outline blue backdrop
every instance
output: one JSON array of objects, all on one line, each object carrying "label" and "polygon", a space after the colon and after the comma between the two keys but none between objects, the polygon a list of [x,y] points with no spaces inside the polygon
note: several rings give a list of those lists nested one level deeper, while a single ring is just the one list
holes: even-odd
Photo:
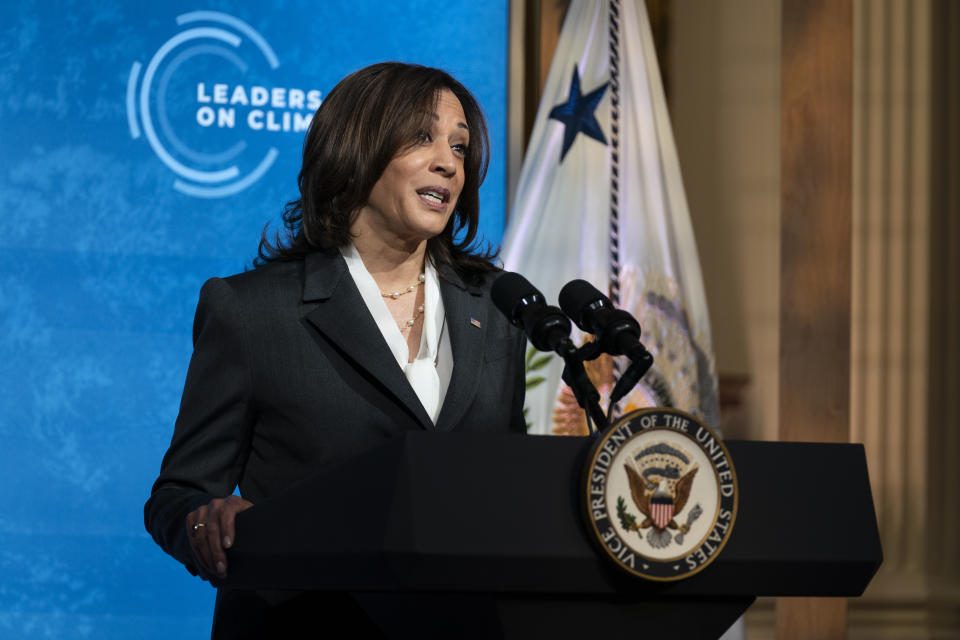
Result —
[{"label": "blue backdrop", "polygon": [[159,549],[142,527],[142,508],[170,437],[191,347],[191,322],[199,288],[205,278],[237,272],[250,265],[263,224],[277,222],[284,202],[295,197],[302,133],[318,100],[345,74],[379,60],[403,60],[446,68],[475,93],[489,116],[494,154],[488,180],[481,193],[483,232],[488,240],[499,244],[504,215],[504,168],[507,50],[507,1],[491,2],[313,2],[298,0],[267,3],[241,2],[184,3],[38,2],[3,3],[0,18],[0,426],[0,638],[175,638],[208,636],[214,592]]}]

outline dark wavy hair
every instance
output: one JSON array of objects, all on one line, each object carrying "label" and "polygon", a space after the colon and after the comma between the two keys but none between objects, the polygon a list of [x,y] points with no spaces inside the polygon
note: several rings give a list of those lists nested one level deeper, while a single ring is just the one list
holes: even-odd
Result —
[{"label": "dark wavy hair", "polygon": [[440,93],[445,89],[451,91],[459,100],[466,117],[470,141],[464,160],[464,185],[450,220],[441,233],[427,241],[427,252],[436,265],[449,264],[465,281],[476,282],[487,272],[495,270],[492,261],[499,252],[475,245],[479,213],[479,188],[485,176],[489,161],[489,137],[482,110],[473,95],[454,78],[442,70],[397,62],[387,62],[366,67],[346,77],[333,88],[314,115],[303,148],[303,161],[298,180],[300,198],[287,203],[283,215],[284,229],[271,237],[266,227],[262,233],[255,267],[276,261],[301,259],[311,252],[345,246],[351,240],[350,229],[354,215],[367,201],[374,185],[397,154],[418,141],[422,131],[431,131]]}]

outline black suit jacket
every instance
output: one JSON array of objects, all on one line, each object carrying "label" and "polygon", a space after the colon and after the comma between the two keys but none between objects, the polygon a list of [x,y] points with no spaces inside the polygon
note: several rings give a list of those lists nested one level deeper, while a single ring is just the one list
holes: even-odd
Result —
[{"label": "black suit jacket", "polygon": [[196,574],[200,570],[189,544],[185,524],[186,514],[214,498],[228,496],[238,484],[242,495],[254,504],[315,473],[368,450],[404,430],[522,431],[525,427],[523,416],[525,338],[492,306],[488,289],[494,273],[480,286],[467,286],[450,268],[440,268],[441,291],[454,361],[451,380],[435,426],[401,371],[361,297],[339,252],[311,254],[303,261],[277,263],[225,279],[211,279],[202,287],[194,324],[194,348],[172,441],[145,509],[145,524],[157,543]]}]

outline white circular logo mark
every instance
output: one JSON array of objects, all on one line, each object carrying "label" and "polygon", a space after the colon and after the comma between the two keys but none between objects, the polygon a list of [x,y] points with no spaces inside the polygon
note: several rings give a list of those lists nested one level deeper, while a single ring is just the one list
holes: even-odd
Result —
[{"label": "white circular logo mark", "polygon": [[[279,152],[264,136],[273,133],[299,133],[305,131],[321,99],[320,91],[223,81],[226,76],[245,77],[252,64],[272,71],[279,67],[278,57],[265,39],[247,23],[227,14],[211,11],[194,11],[177,16],[176,22],[183,29],[160,46],[145,67],[138,61],[131,65],[126,94],[126,107],[129,130],[133,139],[145,138],[158,158],[177,175],[172,187],[185,194],[201,198],[221,198],[240,192],[259,180],[275,162]],[[217,59],[226,63],[222,70],[207,71],[212,77],[181,81],[179,94],[173,89],[178,77],[195,73],[200,61],[208,63]],[[170,107],[194,109],[188,118],[174,118]],[[221,146],[215,149],[194,147],[201,140]],[[189,94],[184,94],[183,84],[189,86]]]}]

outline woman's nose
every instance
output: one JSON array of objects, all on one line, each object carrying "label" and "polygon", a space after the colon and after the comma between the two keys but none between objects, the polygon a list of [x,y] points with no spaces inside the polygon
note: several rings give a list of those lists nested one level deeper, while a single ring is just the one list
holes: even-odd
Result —
[{"label": "woman's nose", "polygon": [[433,170],[446,176],[452,176],[456,171],[456,159],[453,150],[444,144],[438,144],[435,148],[434,155],[432,161],[432,168]]}]

